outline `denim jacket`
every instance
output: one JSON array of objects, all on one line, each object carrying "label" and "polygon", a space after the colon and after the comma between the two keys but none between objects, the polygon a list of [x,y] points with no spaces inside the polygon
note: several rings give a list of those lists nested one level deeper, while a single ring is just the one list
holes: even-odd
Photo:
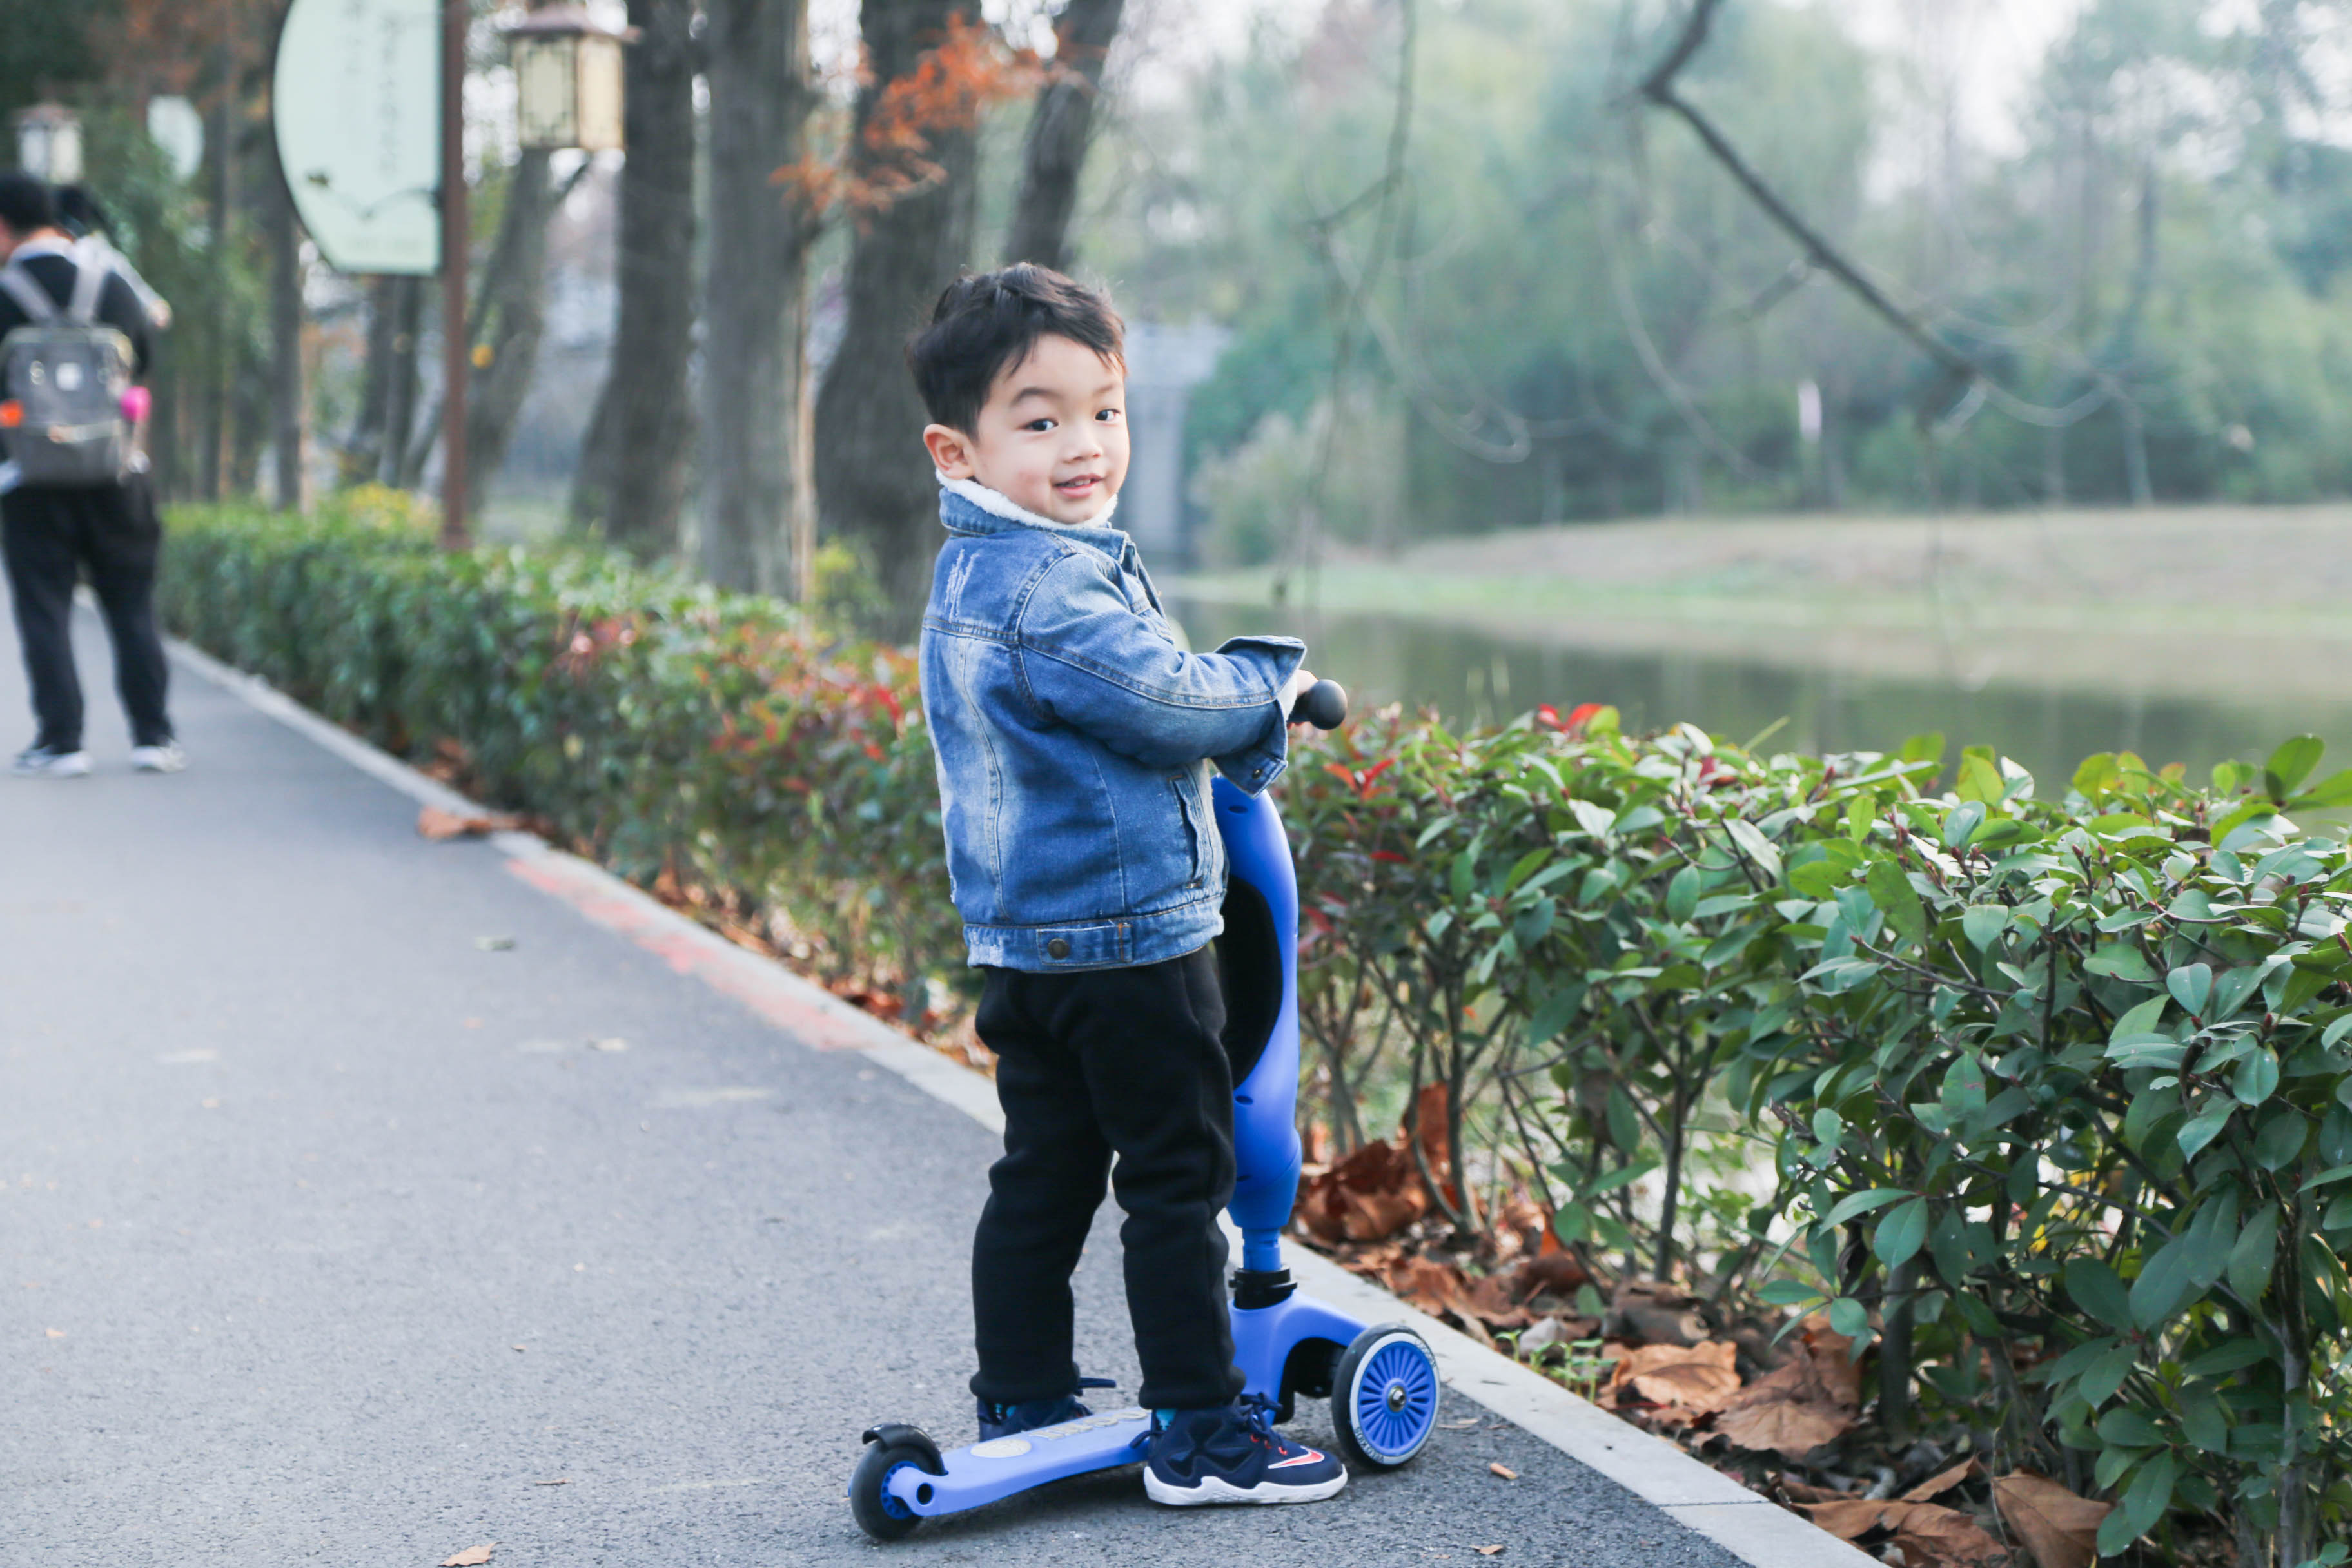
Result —
[{"label": "denim jacket", "polygon": [[937,761],[951,886],[973,964],[1045,972],[1148,964],[1195,952],[1221,932],[1226,863],[1211,812],[1210,763],[1252,795],[1269,785],[1286,766],[1286,731],[1277,695],[1306,651],[1298,640],[1276,637],[1236,638],[1208,656],[1181,650],[1129,536],[1107,526],[1055,527],[996,514],[951,491],[941,492],[942,518],[950,535],[939,556],[919,642],[923,704]]}]

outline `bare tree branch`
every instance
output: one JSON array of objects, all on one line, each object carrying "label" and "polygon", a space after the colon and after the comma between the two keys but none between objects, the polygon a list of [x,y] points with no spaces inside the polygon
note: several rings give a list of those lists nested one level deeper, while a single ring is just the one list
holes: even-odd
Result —
[{"label": "bare tree branch", "polygon": [[[2110,400],[2113,391],[2104,385],[2060,409],[2032,404],[2004,390],[1990,373],[1916,316],[1902,309],[1789,205],[1743,157],[1714,122],[1679,92],[1676,79],[1706,42],[1722,0],[1696,0],[1672,47],[1638,85],[1639,96],[1683,119],[1719,164],[1759,206],[1801,247],[1805,262],[1828,273],[1955,380],[1968,386],[1967,405],[1989,400],[2012,416],[2036,425],[2063,426],[2077,422]],[[1948,416],[1939,423],[1949,429],[1965,421]]]}]

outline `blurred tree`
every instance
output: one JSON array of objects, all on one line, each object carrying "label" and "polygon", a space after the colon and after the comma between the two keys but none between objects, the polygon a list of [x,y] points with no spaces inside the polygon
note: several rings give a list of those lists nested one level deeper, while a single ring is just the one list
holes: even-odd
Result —
[{"label": "blurred tree", "polygon": [[619,182],[616,266],[618,299],[611,365],[588,426],[570,502],[572,521],[647,559],[676,552],[696,440],[696,421],[688,378],[697,305],[697,242],[694,0],[629,0],[628,21],[640,36],[627,52],[625,109],[626,153]]},{"label": "blurred tree", "polygon": [[710,210],[704,384],[705,502],[700,549],[702,575],[721,586],[805,597],[814,541],[808,453],[806,254],[816,231],[802,188],[779,175],[803,163],[809,120],[816,100],[809,66],[806,0],[709,0]]},{"label": "blurred tree", "polygon": [[936,542],[936,489],[920,458],[919,439],[926,416],[903,363],[903,344],[927,318],[940,292],[971,259],[975,143],[971,126],[984,96],[969,64],[979,56],[977,0],[863,0],[859,15],[868,74],[858,93],[846,163],[856,224],[844,280],[846,318],[842,339],[826,372],[815,407],[815,471],[821,521],[826,531],[854,541],[868,558],[898,619],[895,631],[908,634],[928,590]]},{"label": "blurred tree", "polygon": [[1021,176],[1004,252],[1005,262],[1030,261],[1066,272],[1070,259],[1068,235],[1108,55],[1119,28],[1125,0],[1069,0],[1055,22],[1055,68],[1038,94],[1024,140]]}]

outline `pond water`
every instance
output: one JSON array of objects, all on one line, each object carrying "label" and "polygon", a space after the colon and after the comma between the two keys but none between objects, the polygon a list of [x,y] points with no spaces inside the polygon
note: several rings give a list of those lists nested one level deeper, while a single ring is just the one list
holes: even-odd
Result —
[{"label": "pond water", "polygon": [[1308,640],[1313,668],[1347,685],[1360,706],[1393,700],[1434,707],[1449,720],[1508,718],[1547,701],[1563,710],[1584,700],[1614,704],[1631,731],[1689,722],[1723,740],[1740,744],[1783,720],[1769,748],[1811,752],[1895,749],[1909,734],[1940,731],[1952,745],[1990,744],[2052,784],[2067,779],[2083,757],[2103,751],[2133,750],[2156,765],[2182,762],[2200,784],[2220,760],[2264,757],[2288,735],[2312,731],[2330,743],[2329,771],[2352,764],[2352,681],[2334,699],[2267,700],[2259,695],[2126,695],[1997,676],[1973,690],[1958,681],[1858,676],[1851,670],[1668,650],[1633,653],[1548,643],[1466,625],[1391,614],[1307,612],[1180,599],[1172,605],[1196,647],[1206,648],[1231,636],[1282,629]]}]

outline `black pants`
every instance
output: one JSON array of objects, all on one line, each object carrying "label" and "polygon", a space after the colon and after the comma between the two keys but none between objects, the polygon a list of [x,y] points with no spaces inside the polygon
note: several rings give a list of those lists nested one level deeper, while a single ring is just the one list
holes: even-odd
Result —
[{"label": "black pants", "polygon": [[988,969],[977,1018],[978,1034],[998,1057],[997,1088],[1006,1119],[1005,1154],[991,1170],[991,1194],[974,1238],[973,1272],[979,1371],[971,1386],[980,1399],[1013,1403],[1068,1394],[1075,1385],[1071,1279],[1117,1152],[1115,1191],[1127,1217],[1121,1229],[1126,1289],[1143,1379],[1139,1401],[1148,1407],[1187,1409],[1222,1405],[1239,1394],[1244,1380],[1234,1363],[1224,1279],[1227,1247],[1216,1219],[1234,1189],[1231,1072],[1221,1037],[1225,1013],[1213,950],[1155,964],[1062,974]]},{"label": "black pants", "polygon": [[35,744],[69,752],[81,748],[84,708],[70,637],[72,597],[79,575],[86,573],[100,605],[112,645],[118,689],[129,719],[134,745],[162,744],[173,738],[166,711],[167,666],[154,616],[152,597],[162,536],[151,487],[144,475],[118,485],[84,488],[20,487],[0,497],[0,541],[38,729]]}]

